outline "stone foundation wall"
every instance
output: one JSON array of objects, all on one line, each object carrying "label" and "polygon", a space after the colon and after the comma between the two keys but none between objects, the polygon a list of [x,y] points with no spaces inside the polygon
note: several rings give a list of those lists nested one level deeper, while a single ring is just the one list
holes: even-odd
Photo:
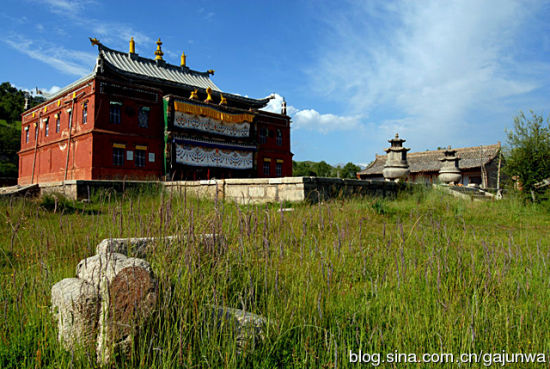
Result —
[{"label": "stone foundation wall", "polygon": [[144,181],[87,181],[83,180],[44,184],[39,185],[41,194],[56,193],[61,193],[72,199],[87,199],[96,189],[111,189],[118,191],[148,185],[148,186],[163,185],[166,190],[205,198],[232,201],[242,204],[252,204],[274,202],[322,201],[331,198],[339,197],[372,195],[373,196],[394,196],[407,185],[391,182],[347,179],[310,177],[284,177],[280,178],[263,178],[185,181],[150,182]]},{"label": "stone foundation wall", "polygon": [[169,190],[188,193],[213,199],[217,195],[219,199],[234,201],[241,204],[250,204],[287,201],[294,202],[307,200],[312,201],[321,201],[331,198],[340,197],[369,195],[378,196],[395,196],[402,185],[392,182],[358,180],[348,179],[309,177],[283,177],[281,178],[235,179],[200,181],[186,181],[164,182],[165,187]]}]

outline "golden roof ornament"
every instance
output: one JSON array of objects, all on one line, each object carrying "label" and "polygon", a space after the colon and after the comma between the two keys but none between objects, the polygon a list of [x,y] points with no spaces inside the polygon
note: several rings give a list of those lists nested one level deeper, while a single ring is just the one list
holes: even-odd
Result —
[{"label": "golden roof ornament", "polygon": [[195,100],[198,99],[198,89],[196,89],[192,91],[190,95],[189,99]]},{"label": "golden roof ornament", "polygon": [[182,67],[185,66],[186,66],[186,56],[184,52],[182,52],[181,57],[180,63]]},{"label": "golden roof ornament", "polygon": [[216,70],[210,69],[206,72],[210,75],[214,75],[215,71]]},{"label": "golden roof ornament", "polygon": [[133,37],[132,36],[129,42],[129,53],[131,54],[135,54],[135,42]]},{"label": "golden roof ornament", "polygon": [[220,93],[220,101],[219,105],[227,105],[227,99],[223,96],[224,95]]},{"label": "golden roof ornament", "polygon": [[163,58],[162,58],[164,54],[161,49],[162,41],[161,43],[160,37],[156,43],[157,44],[157,48],[155,52],[154,51],[155,56],[155,60],[163,60]]},{"label": "golden roof ornament", "polygon": [[89,39],[92,45],[92,46],[96,46],[100,44],[100,41],[96,38],[95,37],[93,38],[90,37]]},{"label": "golden roof ornament", "polygon": [[207,94],[207,99],[206,97],[205,102],[210,103],[214,102],[213,101],[212,94],[212,89],[209,87],[208,86],[206,90]]}]

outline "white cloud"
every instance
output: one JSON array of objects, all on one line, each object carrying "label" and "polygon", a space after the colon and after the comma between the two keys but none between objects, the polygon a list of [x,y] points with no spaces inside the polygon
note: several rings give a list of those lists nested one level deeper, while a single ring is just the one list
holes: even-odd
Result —
[{"label": "white cloud", "polygon": [[73,50],[68,50],[58,45],[47,42],[43,42],[39,44],[33,41],[20,36],[16,36],[5,39],[5,41],[8,45],[32,58],[43,62],[62,72],[73,75],[80,76],[90,73],[97,56],[93,53],[89,53]]},{"label": "white cloud", "polygon": [[[548,74],[533,75],[529,71],[536,67],[548,71],[548,65],[541,66],[521,58],[518,40],[520,29],[538,9],[535,3],[530,7],[519,1],[483,0],[439,1],[416,2],[348,2],[349,7],[339,13],[332,12],[327,18],[328,40],[320,44],[318,63],[312,70],[311,76],[316,90],[328,96],[337,96],[348,103],[350,113],[365,116],[380,116],[381,120],[367,124],[373,128],[373,139],[379,140],[391,137],[397,129],[401,135],[409,137],[419,145],[434,146],[453,143],[458,137],[472,136],[473,132],[463,129],[468,125],[478,124],[481,128],[486,122],[474,121],[473,113],[481,110],[499,112],[510,110],[510,99],[532,92],[549,81]],[[543,75],[547,82],[539,80]]]},{"label": "white cloud", "polygon": [[332,114],[321,114],[315,110],[312,109],[298,110],[293,117],[294,127],[296,129],[305,129],[317,131],[323,133],[327,133],[333,131],[352,130],[360,127],[360,116],[339,116]]},{"label": "white cloud", "polygon": [[[340,116],[332,114],[322,114],[313,109],[306,109],[300,110],[291,105],[287,105],[287,114],[292,117],[292,129],[302,129],[327,133],[333,131],[338,131],[354,129],[360,127],[361,115],[351,116]],[[271,95],[274,96],[262,110],[277,113],[281,113],[282,103],[284,98],[280,95],[276,93]]]}]

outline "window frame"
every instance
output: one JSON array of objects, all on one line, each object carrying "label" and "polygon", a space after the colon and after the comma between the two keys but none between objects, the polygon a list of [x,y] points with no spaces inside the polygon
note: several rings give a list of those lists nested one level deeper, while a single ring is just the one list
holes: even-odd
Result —
[{"label": "window frame", "polygon": [[109,123],[112,124],[121,124],[121,116],[122,108],[121,110],[122,104],[122,103],[115,101],[110,101],[109,112]]},{"label": "window frame", "polygon": [[[149,106],[141,106],[138,110],[138,115],[137,113],[138,119],[138,127],[141,128],[149,128],[150,108]],[[142,125],[141,119],[142,115],[143,113],[145,118],[145,123]]]},{"label": "window frame", "polygon": [[118,167],[122,167],[124,166],[125,158],[125,151],[127,151],[123,148],[117,147],[113,147],[112,150],[113,166]]},{"label": "window frame", "polygon": [[140,168],[144,168],[146,165],[146,150],[138,149],[135,150],[134,160],[135,166]]},{"label": "window frame", "polygon": [[88,103],[86,102],[81,106],[83,106],[82,111],[82,124],[86,124],[87,122],[87,113]]},{"label": "window frame", "polygon": [[264,176],[270,176],[271,174],[271,165],[270,167],[271,162],[270,160],[264,159],[263,166],[263,172]]},{"label": "window frame", "polygon": [[278,177],[282,177],[283,169],[283,163],[281,162],[277,162],[276,165],[276,176]]},{"label": "window frame", "polygon": [[278,128],[276,131],[276,143],[278,146],[282,146],[283,144],[283,137],[281,129]]},{"label": "window frame", "polygon": [[260,144],[264,144],[267,143],[267,138],[269,133],[268,132],[267,128],[263,127],[260,127],[259,130],[259,142]]}]

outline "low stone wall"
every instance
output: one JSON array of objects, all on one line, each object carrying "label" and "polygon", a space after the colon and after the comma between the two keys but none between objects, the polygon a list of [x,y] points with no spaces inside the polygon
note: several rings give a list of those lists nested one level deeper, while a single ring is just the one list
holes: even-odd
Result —
[{"label": "low stone wall", "polygon": [[395,196],[404,185],[393,182],[330,178],[310,177],[285,177],[281,178],[265,178],[235,179],[200,181],[185,181],[163,182],[168,191],[184,192],[213,199],[217,196],[218,198],[243,204],[249,204],[286,201],[295,202],[307,200],[312,201],[321,201],[331,198],[340,197],[369,195],[378,196]]},{"label": "low stone wall", "polygon": [[154,182],[148,181],[96,181],[76,180],[56,183],[40,184],[40,194],[60,193],[72,199],[87,199],[96,189],[111,189],[118,191],[144,186],[163,185],[166,190],[205,198],[232,201],[242,204],[252,204],[274,202],[322,201],[331,198],[339,197],[371,195],[376,196],[395,196],[399,190],[403,189],[406,185],[393,182],[347,179],[312,177],[284,177],[280,178],[260,178],[183,181]]},{"label": "low stone wall", "polygon": [[39,184],[40,195],[51,194],[55,193],[64,195],[68,198],[78,200],[89,199],[92,195],[94,191],[101,190],[123,192],[126,190],[146,187],[161,186],[161,182],[155,181],[124,181],[102,180],[67,180],[69,181],[61,182],[43,183]]}]

